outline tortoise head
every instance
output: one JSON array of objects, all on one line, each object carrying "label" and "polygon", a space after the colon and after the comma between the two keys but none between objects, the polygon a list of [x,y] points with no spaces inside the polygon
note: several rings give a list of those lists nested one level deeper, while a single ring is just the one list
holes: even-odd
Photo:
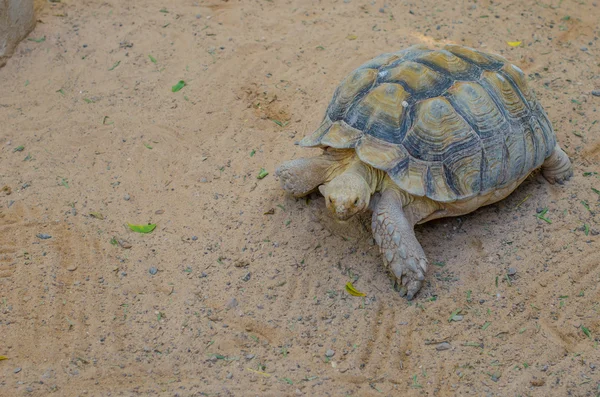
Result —
[{"label": "tortoise head", "polygon": [[327,207],[338,220],[346,220],[359,213],[364,211],[368,208],[371,196],[371,190],[367,182],[360,175],[352,173],[345,173],[335,178],[327,184],[319,186],[319,190],[325,198]]}]

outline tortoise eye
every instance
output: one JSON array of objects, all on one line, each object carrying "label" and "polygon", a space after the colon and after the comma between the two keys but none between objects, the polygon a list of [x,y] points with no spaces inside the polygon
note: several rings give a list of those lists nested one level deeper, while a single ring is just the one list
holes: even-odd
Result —
[{"label": "tortoise eye", "polygon": [[354,202],[354,205],[357,205],[359,201],[357,197]]}]

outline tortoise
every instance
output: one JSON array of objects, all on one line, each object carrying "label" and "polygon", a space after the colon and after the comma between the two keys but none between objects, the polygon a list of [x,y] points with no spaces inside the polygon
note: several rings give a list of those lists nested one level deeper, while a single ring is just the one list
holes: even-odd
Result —
[{"label": "tortoise", "polygon": [[397,52],[383,54],[362,65],[347,76],[336,89],[322,121],[316,131],[299,142],[302,147],[322,147],[322,154],[316,157],[291,160],[279,166],[276,173],[284,190],[300,198],[318,189],[325,198],[327,208],[341,222],[363,211],[372,210],[372,230],[385,264],[391,271],[400,294],[411,300],[421,287],[428,267],[428,260],[414,233],[414,226],[437,218],[463,215],[507,197],[538,167],[549,183],[562,183],[573,175],[571,162],[557,142],[550,120],[528,85],[523,71],[500,56],[457,45],[446,45],[440,49],[431,49],[424,45],[415,45]]}]

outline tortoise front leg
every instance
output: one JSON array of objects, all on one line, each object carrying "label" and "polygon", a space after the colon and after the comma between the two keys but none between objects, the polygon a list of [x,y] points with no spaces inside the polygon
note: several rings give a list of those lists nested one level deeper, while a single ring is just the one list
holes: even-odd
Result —
[{"label": "tortoise front leg", "polygon": [[318,188],[319,185],[327,182],[332,166],[334,166],[334,159],[325,154],[320,156],[309,158],[302,158],[288,161],[280,165],[276,170],[275,174],[279,178],[282,188],[296,197],[301,197],[307,195]]},{"label": "tortoise front leg", "polygon": [[410,221],[403,210],[401,197],[392,187],[383,191],[380,199],[373,212],[372,223],[372,228],[375,240],[379,246],[385,265],[389,266],[395,277],[402,296],[406,295],[410,301],[421,287],[426,273],[428,262],[424,252],[414,233],[414,226]]}]

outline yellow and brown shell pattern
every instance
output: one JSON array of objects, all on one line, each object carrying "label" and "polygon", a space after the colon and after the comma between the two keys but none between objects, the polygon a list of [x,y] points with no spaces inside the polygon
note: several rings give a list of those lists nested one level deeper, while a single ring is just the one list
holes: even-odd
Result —
[{"label": "yellow and brown shell pattern", "polygon": [[554,149],[556,139],[550,121],[528,86],[523,72],[500,56],[480,52],[463,46],[449,45],[440,50],[432,50],[420,44],[395,53],[384,54],[366,63],[350,74],[335,91],[321,126],[299,143],[303,146],[333,147],[339,149],[355,149],[361,160],[374,167],[385,171],[400,188],[416,196],[426,196],[439,202],[450,202],[484,194],[521,179],[541,165]]}]

